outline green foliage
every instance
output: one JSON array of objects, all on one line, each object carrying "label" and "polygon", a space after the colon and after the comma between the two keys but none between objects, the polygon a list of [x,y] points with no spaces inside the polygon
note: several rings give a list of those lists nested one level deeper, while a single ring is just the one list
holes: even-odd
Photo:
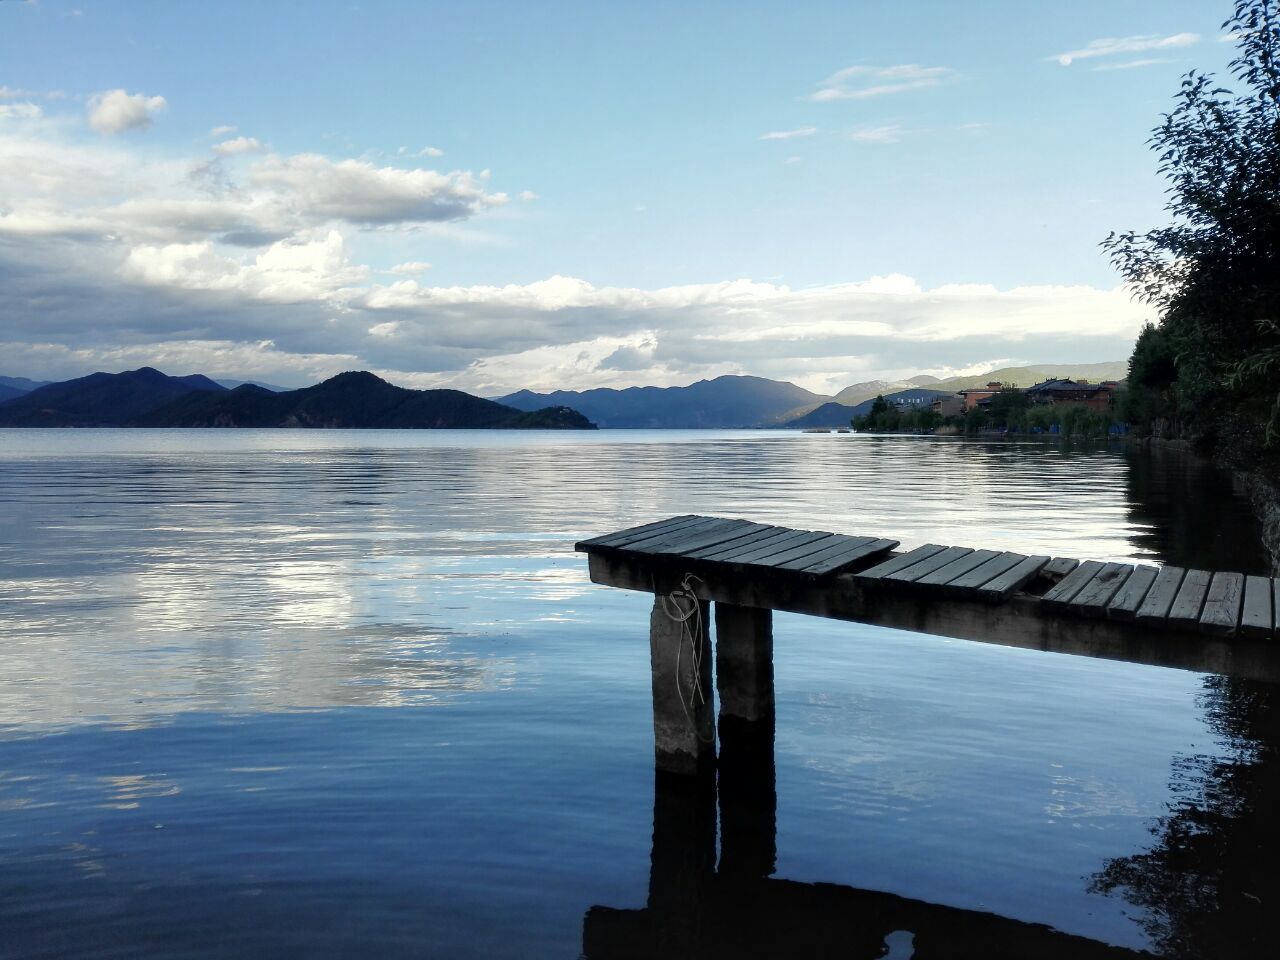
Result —
[{"label": "green foliage", "polygon": [[1153,132],[1151,143],[1160,156],[1159,172],[1168,180],[1170,225],[1144,233],[1114,233],[1102,243],[1118,270],[1140,297],[1160,309],[1160,326],[1136,345],[1130,369],[1144,378],[1131,397],[1135,419],[1147,430],[1163,418],[1186,435],[1221,445],[1227,425],[1242,418],[1256,420],[1261,444],[1275,446],[1280,436],[1280,395],[1275,374],[1280,370],[1280,0],[1240,0],[1222,28],[1235,38],[1239,49],[1230,70],[1245,89],[1239,95],[1218,85],[1211,75],[1192,72],[1184,79],[1174,108]]},{"label": "green foliage", "polygon": [[930,406],[917,406],[904,408],[892,406],[881,396],[877,396],[873,402],[868,415],[853,418],[851,425],[855,430],[869,432],[900,432],[927,433],[944,424],[944,419],[932,410]]}]

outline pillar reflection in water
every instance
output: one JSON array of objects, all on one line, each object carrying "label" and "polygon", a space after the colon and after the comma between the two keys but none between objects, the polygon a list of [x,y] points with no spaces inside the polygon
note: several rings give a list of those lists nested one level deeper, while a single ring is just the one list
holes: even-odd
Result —
[{"label": "pillar reflection in water", "polygon": [[[1129,958],[1143,954],[1055,931],[1047,926],[911,900],[889,894],[830,884],[809,884],[773,878],[777,862],[775,732],[772,663],[772,616],[769,610],[716,605],[716,685],[720,697],[719,756],[687,732],[677,741],[669,728],[671,704],[655,701],[656,758],[650,884],[645,909],[629,910],[593,905],[584,918],[583,953],[587,960],[715,958],[839,957],[843,960],[973,957],[1047,960]],[[673,643],[690,641],[669,627],[670,621],[655,605],[652,624],[655,692],[673,689]],[[667,664],[663,682],[657,679],[659,665]],[[672,754],[672,744],[694,752]],[[705,635],[691,642],[706,645]]]}]

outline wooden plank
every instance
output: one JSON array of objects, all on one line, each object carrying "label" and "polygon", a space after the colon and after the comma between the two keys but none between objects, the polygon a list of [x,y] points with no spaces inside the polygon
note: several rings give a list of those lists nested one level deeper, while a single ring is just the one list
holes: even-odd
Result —
[{"label": "wooden plank", "polygon": [[973,569],[947,583],[944,592],[950,594],[957,595],[969,592],[992,580],[997,576],[1008,571],[1027,558],[1021,554],[1010,552],[1002,552]]},{"label": "wooden plank", "polygon": [[1142,603],[1137,610],[1135,617],[1137,623],[1152,626],[1157,626],[1163,624],[1176,597],[1178,589],[1185,575],[1185,568],[1166,566],[1161,569]]},{"label": "wooden plank", "polygon": [[892,550],[899,545],[899,541],[880,538],[862,546],[851,548],[848,553],[841,553],[805,567],[803,572],[816,576],[824,576],[833,574],[855,563]]},{"label": "wooden plank", "polygon": [[855,579],[862,581],[872,581],[913,565],[921,560],[934,555],[946,549],[943,545],[927,544],[908,552],[889,559],[869,569],[858,573],[854,575]]},{"label": "wooden plank", "polygon": [[761,541],[788,532],[787,528],[765,525],[758,525],[761,529],[757,529],[730,543],[721,543],[685,551],[683,555],[692,559],[707,559],[713,555],[745,548],[752,545],[759,545]]},{"label": "wooden plank", "polygon": [[613,542],[600,549],[607,549],[612,550],[633,548],[647,542],[668,536],[678,531],[709,528],[713,523],[722,522],[720,518],[693,516],[684,522],[672,524],[656,530],[640,532],[636,534]]},{"label": "wooden plank", "polygon": [[1099,561],[1088,560],[1081,563],[1042,596],[1042,602],[1047,609],[1058,611],[1065,610],[1070,600],[1086,586],[1103,570],[1104,564]]},{"label": "wooden plank", "polygon": [[799,541],[791,547],[779,552],[755,559],[750,563],[754,566],[766,566],[772,568],[776,568],[778,564],[802,557],[806,557],[816,553],[828,546],[828,542],[834,535],[828,533],[814,532],[815,539],[808,541]]},{"label": "wooden plank", "polygon": [[784,537],[790,537],[802,532],[790,528],[780,527],[771,527],[769,531],[762,531],[750,538],[728,545],[720,545],[704,549],[696,552],[695,556],[700,559],[723,561],[727,561],[735,555],[758,549],[768,543]]},{"label": "wooden plank", "polygon": [[822,549],[807,557],[795,559],[772,565],[780,569],[801,570],[831,556],[836,556],[872,542],[873,538],[869,537],[852,537],[838,534],[832,536],[832,542],[824,545]]},{"label": "wooden plank", "polygon": [[1208,571],[1198,570],[1187,570],[1170,610],[1167,620],[1169,625],[1184,629],[1196,629],[1200,614],[1211,580],[1211,575]]},{"label": "wooden plank", "polygon": [[1064,577],[1070,573],[1079,565],[1079,561],[1071,558],[1060,557],[1054,558],[1044,565],[1040,572],[1047,577],[1053,578],[1055,577],[1060,578]]},{"label": "wooden plank", "polygon": [[1125,582],[1134,569],[1133,565],[1113,562],[1105,564],[1095,577],[1087,584],[1069,601],[1068,608],[1071,613],[1086,616],[1103,616],[1108,603]]},{"label": "wooden plank", "polygon": [[982,549],[977,549],[965,556],[960,557],[945,565],[926,574],[915,581],[918,586],[942,586],[950,583],[958,577],[971,571],[999,555],[997,551]]},{"label": "wooden plank", "polygon": [[715,533],[733,529],[747,521],[719,518],[710,518],[704,523],[683,527],[679,529],[627,544],[617,549],[633,553],[660,554],[696,536],[709,533]]},{"label": "wooden plank", "polygon": [[906,568],[887,574],[882,580],[897,583],[913,583],[921,577],[972,553],[971,548],[961,547],[951,547]]},{"label": "wooden plank", "polygon": [[789,530],[784,536],[767,539],[755,545],[750,545],[738,551],[733,551],[725,555],[718,555],[711,558],[721,562],[740,564],[750,563],[759,558],[778,552],[783,549],[814,537],[814,531],[794,530]]},{"label": "wooden plank", "polygon": [[1051,562],[1049,556],[1035,555],[1023,559],[1013,567],[980,586],[976,592],[983,599],[990,601],[1000,601],[1006,599],[1015,591],[1040,574],[1044,567]]},{"label": "wooden plank", "polygon": [[1114,595],[1107,605],[1105,613],[1108,618],[1127,621],[1133,620],[1139,608],[1159,573],[1158,568],[1150,566],[1138,566]]},{"label": "wooden plank", "polygon": [[1246,581],[1240,627],[1241,634],[1248,637],[1265,638],[1271,636],[1273,631],[1272,586],[1269,578],[1258,576],[1247,576]]},{"label": "wooden plank", "polygon": [[1219,636],[1233,636],[1237,631],[1240,621],[1244,589],[1244,575],[1240,573],[1226,572],[1214,572],[1212,577],[1200,616],[1199,625],[1201,632]]},{"label": "wooden plank", "polygon": [[695,515],[680,515],[604,534],[578,542],[575,546],[575,550],[581,551],[593,547],[605,547],[612,546],[616,543],[652,534],[663,528],[673,524],[686,523],[693,520],[704,519]]},{"label": "wooden plank", "polygon": [[696,535],[689,540],[676,547],[666,549],[664,553],[686,556],[697,550],[729,545],[738,542],[744,537],[768,528],[761,524],[747,521],[743,521],[740,526],[729,532],[728,537],[723,533],[714,532]]}]

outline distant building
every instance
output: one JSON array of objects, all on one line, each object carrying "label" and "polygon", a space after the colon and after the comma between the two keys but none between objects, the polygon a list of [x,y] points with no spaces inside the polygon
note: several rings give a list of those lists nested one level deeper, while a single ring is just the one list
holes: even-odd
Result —
[{"label": "distant building", "polygon": [[1106,410],[1118,388],[1117,381],[1105,381],[1095,384],[1086,380],[1050,379],[1037,384],[1027,389],[1028,401],[1034,405],[1080,404],[1094,410]]},{"label": "distant building", "polygon": [[932,411],[943,417],[959,416],[965,409],[965,397],[959,394],[935,398],[932,403]]},{"label": "distant building", "polygon": [[968,411],[974,409],[980,401],[988,399],[1003,389],[1004,383],[997,381],[991,381],[983,388],[971,388],[958,391],[958,395],[963,398],[963,410]]}]

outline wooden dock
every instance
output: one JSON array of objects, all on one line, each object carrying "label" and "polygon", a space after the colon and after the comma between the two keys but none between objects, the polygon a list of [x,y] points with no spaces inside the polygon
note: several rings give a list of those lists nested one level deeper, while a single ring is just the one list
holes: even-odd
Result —
[{"label": "wooden dock", "polygon": [[580,541],[575,549],[588,555],[591,579],[596,583],[655,594],[650,630],[658,769],[690,773],[714,757],[715,719],[711,714],[711,602],[715,602],[715,671],[722,717],[751,722],[772,716],[772,610],[782,610],[969,640],[1271,681],[1280,680],[1280,582],[1261,576],[1022,554],[982,548],[928,544],[900,553],[895,539],[786,528],[738,519],[682,515]]}]

